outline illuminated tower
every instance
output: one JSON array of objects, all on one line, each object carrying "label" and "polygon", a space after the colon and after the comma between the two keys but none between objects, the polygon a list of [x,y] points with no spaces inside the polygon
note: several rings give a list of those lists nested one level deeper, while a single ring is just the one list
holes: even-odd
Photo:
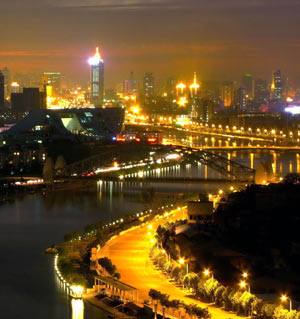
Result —
[{"label": "illuminated tower", "polygon": [[184,93],[186,86],[183,82],[180,82],[176,87],[178,97],[180,95],[184,95]]},{"label": "illuminated tower", "polygon": [[281,74],[279,70],[278,71],[273,73],[272,78],[272,87],[271,85],[272,93],[272,99],[274,100],[281,101],[282,99],[283,90],[283,86]]},{"label": "illuminated tower", "polygon": [[88,60],[88,62],[91,68],[91,80],[90,78],[91,86],[91,100],[95,105],[101,103],[102,103],[103,98],[104,94],[104,63],[99,52],[99,48],[97,46],[95,55]]},{"label": "illuminated tower", "polygon": [[194,73],[194,80],[192,85],[190,85],[191,96],[197,95],[198,91],[200,87],[200,86],[197,82],[197,76],[195,71]]}]

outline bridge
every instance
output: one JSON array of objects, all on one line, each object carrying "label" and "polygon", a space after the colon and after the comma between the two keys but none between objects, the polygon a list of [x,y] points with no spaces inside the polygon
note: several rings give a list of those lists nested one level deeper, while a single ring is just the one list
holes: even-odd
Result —
[{"label": "bridge", "polygon": [[[158,147],[161,151],[168,152],[178,152],[182,153],[184,158],[189,161],[197,161],[216,171],[229,180],[237,182],[251,182],[254,180],[255,170],[236,162],[207,150],[181,146],[173,146],[159,145]],[[74,163],[65,167],[62,175],[82,177],[82,175],[94,175],[95,172],[99,172],[99,167],[106,167],[108,170],[102,170],[103,175],[109,176],[109,173],[122,169],[122,170],[127,169],[125,163],[115,170],[111,165],[113,159],[111,158],[113,153],[110,149],[101,153]],[[152,165],[148,159],[144,159],[144,164],[140,164],[140,161],[132,164],[128,171],[131,169],[135,169],[141,166]]]}]

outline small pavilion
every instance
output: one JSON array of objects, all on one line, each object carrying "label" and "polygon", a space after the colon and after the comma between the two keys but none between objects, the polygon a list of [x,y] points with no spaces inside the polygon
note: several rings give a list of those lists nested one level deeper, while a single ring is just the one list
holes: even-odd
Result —
[{"label": "small pavilion", "polygon": [[137,289],[118,280],[112,277],[99,275],[94,277],[94,284],[95,290],[96,292],[100,292],[104,287],[107,292],[108,292],[110,296],[115,295],[119,296],[123,301],[138,301],[138,291]]}]

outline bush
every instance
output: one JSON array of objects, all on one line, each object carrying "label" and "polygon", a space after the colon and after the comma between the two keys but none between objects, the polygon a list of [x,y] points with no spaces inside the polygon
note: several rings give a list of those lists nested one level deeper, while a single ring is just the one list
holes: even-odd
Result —
[{"label": "bush", "polygon": [[80,240],[82,236],[82,232],[79,230],[75,230],[75,231],[68,233],[64,235],[64,240],[65,242],[69,242],[77,240]]}]

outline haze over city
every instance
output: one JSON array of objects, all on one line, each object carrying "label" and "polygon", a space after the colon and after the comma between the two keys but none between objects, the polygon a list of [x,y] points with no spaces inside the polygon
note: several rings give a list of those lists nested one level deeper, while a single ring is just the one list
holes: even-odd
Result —
[{"label": "haze over city", "polygon": [[15,0],[2,2],[0,16],[3,25],[7,26],[3,32],[0,49],[1,64],[5,65],[13,71],[40,72],[50,69],[59,71],[81,83],[89,77],[85,62],[97,44],[106,63],[106,87],[113,87],[131,71],[135,72],[140,79],[146,71],[154,72],[157,78],[165,77],[169,74],[188,78],[196,70],[201,79],[213,79],[232,80],[240,77],[243,72],[250,72],[271,80],[271,72],[279,68],[284,71],[293,80],[298,80],[297,69],[300,63],[298,56],[299,46],[300,14],[297,0],[238,0],[203,0],[178,0],[144,1],[132,0],[80,1]]},{"label": "haze over city", "polygon": [[0,9],[0,267],[1,282],[0,297],[1,318],[21,319],[300,319],[300,222],[299,209],[300,187],[300,0],[3,0]]}]

